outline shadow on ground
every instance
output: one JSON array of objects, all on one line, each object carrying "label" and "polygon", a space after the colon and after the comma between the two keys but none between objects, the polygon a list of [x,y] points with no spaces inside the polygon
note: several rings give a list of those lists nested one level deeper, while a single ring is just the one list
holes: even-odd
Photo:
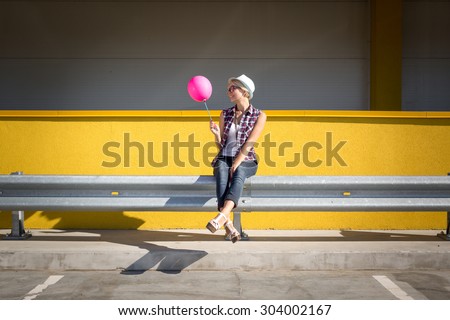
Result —
[{"label": "shadow on ground", "polygon": [[[81,243],[104,242],[112,243],[144,249],[146,253],[127,267],[121,272],[126,275],[140,273],[151,269],[167,273],[178,273],[208,255],[208,252],[203,250],[172,248],[165,246],[163,242],[221,242],[225,241],[223,232],[211,234],[201,230],[93,230],[63,230],[51,229],[49,230],[35,230],[32,237],[26,240],[19,241],[48,241],[69,242],[77,242]],[[390,232],[386,231],[362,231],[340,230],[285,232],[278,230],[267,230],[263,231],[255,230],[249,232],[250,242],[260,242],[264,247],[264,242],[280,242],[280,246],[285,242],[377,242],[384,241],[388,242],[445,241],[435,235],[431,234],[427,235],[419,232],[407,231]]]},{"label": "shadow on ground", "polygon": [[[142,243],[155,242],[175,242],[218,241],[226,241],[223,233],[211,234],[204,233],[193,230],[117,230],[52,230],[41,230],[27,241],[104,241],[128,245],[134,245]],[[327,231],[319,232],[315,235],[308,233],[304,235],[293,236],[289,235],[280,235],[277,231],[270,235],[271,230],[266,230],[263,235],[253,235],[249,232],[249,241],[271,242],[275,241],[304,242],[336,241],[340,242],[345,241],[444,241],[437,236],[438,230],[435,235],[427,235],[405,231],[402,232],[388,231],[381,232],[377,231],[363,231],[343,230],[337,231],[332,235],[326,235]]]}]

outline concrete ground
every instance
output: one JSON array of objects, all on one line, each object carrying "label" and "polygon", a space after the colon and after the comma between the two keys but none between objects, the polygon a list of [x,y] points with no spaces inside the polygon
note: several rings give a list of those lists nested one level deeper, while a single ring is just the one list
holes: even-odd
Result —
[{"label": "concrete ground", "polygon": [[[225,241],[223,231],[213,234],[205,230],[169,230],[147,231],[125,230],[32,230],[33,236],[26,240],[0,240],[0,299],[232,299],[374,299],[420,299],[445,300],[450,299],[450,242],[436,236],[439,231],[346,231],[342,230],[316,231],[249,230],[250,240],[233,244],[229,241]],[[2,236],[10,230],[0,230]]]},{"label": "concrete ground", "polygon": [[141,272],[106,271],[61,271],[57,272],[41,271],[25,271],[0,271],[0,300],[24,300],[28,299],[41,300],[244,300],[450,300],[450,272],[442,270],[396,271],[379,270],[363,271],[183,271],[178,273],[153,271]]}]

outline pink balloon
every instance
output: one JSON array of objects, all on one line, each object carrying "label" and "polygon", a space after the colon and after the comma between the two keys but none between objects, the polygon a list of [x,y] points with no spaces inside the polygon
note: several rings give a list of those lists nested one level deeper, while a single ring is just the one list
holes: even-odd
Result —
[{"label": "pink balloon", "polygon": [[190,79],[190,80],[187,87],[188,92],[192,99],[198,102],[203,102],[209,99],[212,93],[212,86],[210,82],[206,77],[199,75]]}]

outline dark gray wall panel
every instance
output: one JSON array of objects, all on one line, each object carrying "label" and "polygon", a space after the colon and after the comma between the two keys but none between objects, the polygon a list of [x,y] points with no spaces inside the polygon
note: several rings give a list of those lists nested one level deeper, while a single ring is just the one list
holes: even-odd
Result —
[{"label": "dark gray wall panel", "polygon": [[403,78],[402,109],[410,111],[450,111],[450,1],[431,1],[417,0],[415,1],[405,1],[403,5],[404,10],[403,37]]},{"label": "dark gray wall panel", "polygon": [[[189,78],[194,75],[201,74],[209,78],[213,86],[213,95],[207,104],[213,109],[220,109],[228,105],[225,89],[227,77],[245,73],[254,79],[256,87],[254,103],[263,108],[274,109],[358,109],[354,106],[364,105],[367,92],[361,89],[361,83],[365,83],[366,60],[344,59],[331,60],[323,59],[302,60],[266,59],[247,60],[213,59],[188,60],[182,59],[111,59],[49,60],[45,59],[33,60],[16,60],[2,59],[0,63],[0,74],[9,76],[0,83],[0,93],[4,109],[193,109],[204,107],[189,98],[186,88]],[[346,74],[346,81],[341,81],[342,74]]]},{"label": "dark gray wall panel", "polygon": [[191,109],[199,107],[187,96],[186,87],[189,78],[198,74],[206,75],[214,85],[214,92],[210,102],[212,108],[221,108],[228,103],[224,91],[225,82],[228,77],[245,73],[254,79],[257,87],[254,103],[272,109],[368,109],[368,1],[316,1],[124,1],[34,1],[0,2],[0,40],[3,45],[0,51],[0,109]]}]

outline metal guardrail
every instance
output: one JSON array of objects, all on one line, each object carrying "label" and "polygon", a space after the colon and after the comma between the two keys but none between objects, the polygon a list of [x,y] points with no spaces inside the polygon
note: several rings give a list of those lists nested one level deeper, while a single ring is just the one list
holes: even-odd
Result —
[{"label": "metal guardrail", "polygon": [[[27,237],[23,227],[23,210],[59,211],[216,211],[215,181],[213,176],[95,176],[73,175],[24,175],[16,173],[9,175],[0,175],[0,210],[13,210],[13,227],[9,238],[23,238]],[[238,209],[243,212],[258,211],[395,211],[450,211],[450,176],[254,176],[246,181]],[[235,222],[241,230],[240,213],[235,211]],[[447,226],[446,239],[450,240],[449,230]]]}]

